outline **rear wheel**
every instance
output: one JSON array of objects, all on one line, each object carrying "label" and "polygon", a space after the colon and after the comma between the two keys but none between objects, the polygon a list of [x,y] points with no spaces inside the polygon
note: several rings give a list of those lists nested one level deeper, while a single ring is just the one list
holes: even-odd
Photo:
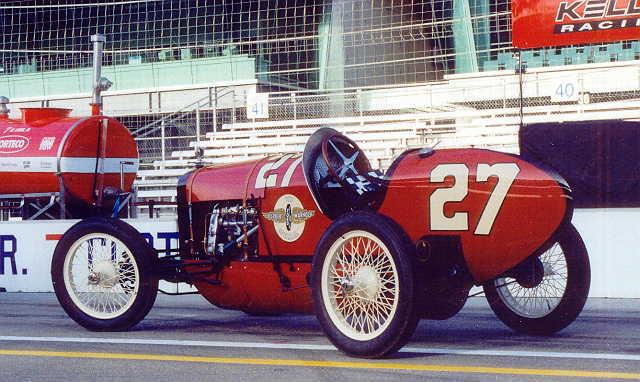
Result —
[{"label": "rear wheel", "polygon": [[100,217],[85,219],[71,227],[63,236],[56,247],[52,262],[51,272],[55,293],[62,307],[72,319],[85,328],[96,331],[116,331],[127,330],[143,319],[151,308],[156,298],[158,287],[158,279],[154,271],[154,251],[134,228],[120,220]]},{"label": "rear wheel", "polygon": [[582,310],[587,299],[590,283],[590,266],[586,248],[576,229],[570,223],[559,231],[556,238],[557,242],[548,250],[539,256],[539,260],[531,268],[531,276],[518,278],[502,277],[487,281],[483,286],[486,297],[492,309],[500,320],[515,331],[537,335],[548,335],[563,329],[574,321]]},{"label": "rear wheel", "polygon": [[399,228],[392,222],[380,215],[364,212],[355,212],[342,217],[332,224],[323,236],[316,251],[313,264],[313,295],[316,314],[325,333],[336,347],[349,355],[368,358],[381,357],[397,350],[405,344],[413,333],[418,321],[414,267],[410,243]]}]

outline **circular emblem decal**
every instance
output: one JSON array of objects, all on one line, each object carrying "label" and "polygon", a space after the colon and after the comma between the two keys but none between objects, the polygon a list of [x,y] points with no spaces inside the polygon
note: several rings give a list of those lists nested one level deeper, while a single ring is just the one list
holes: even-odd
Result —
[{"label": "circular emblem decal", "polygon": [[304,231],[306,221],[315,215],[315,211],[304,209],[299,199],[293,195],[289,194],[285,194],[279,198],[274,207],[274,211],[262,213],[264,217],[273,222],[277,235],[283,240],[287,242],[293,242],[299,239]]}]

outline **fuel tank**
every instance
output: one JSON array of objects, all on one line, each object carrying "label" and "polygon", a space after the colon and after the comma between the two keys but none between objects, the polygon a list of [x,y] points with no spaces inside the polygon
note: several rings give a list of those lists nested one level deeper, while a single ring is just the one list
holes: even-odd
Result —
[{"label": "fuel tank", "polygon": [[10,119],[5,115],[0,115],[0,194],[5,195],[61,192],[66,199],[68,208],[79,210],[96,204],[101,198],[104,190],[112,189],[126,192],[130,191],[138,168],[138,154],[135,141],[127,129],[115,119],[99,115],[80,118],[69,118],[70,109],[48,108],[23,108],[21,119]]}]

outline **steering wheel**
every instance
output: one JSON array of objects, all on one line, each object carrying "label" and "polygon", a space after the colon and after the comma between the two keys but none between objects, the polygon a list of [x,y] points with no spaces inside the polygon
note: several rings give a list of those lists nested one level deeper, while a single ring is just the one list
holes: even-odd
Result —
[{"label": "steering wheel", "polygon": [[339,133],[328,135],[322,140],[322,156],[328,170],[328,174],[344,187],[353,190],[355,186],[355,182],[368,182],[371,169],[370,164],[364,153],[352,140]]}]

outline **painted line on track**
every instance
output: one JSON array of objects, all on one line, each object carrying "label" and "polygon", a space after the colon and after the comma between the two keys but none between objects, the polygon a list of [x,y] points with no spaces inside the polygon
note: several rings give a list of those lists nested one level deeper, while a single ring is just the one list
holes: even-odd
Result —
[{"label": "painted line on track", "polygon": [[[291,343],[272,343],[213,341],[169,340],[136,339],[116,338],[87,338],[65,337],[41,337],[19,336],[0,336],[0,341],[29,342],[93,343],[108,344],[177,346],[217,347],[228,348],[251,348],[297,350],[334,351],[338,350],[334,346],[330,345],[297,344]],[[403,353],[434,355],[494,356],[499,357],[553,358],[592,359],[605,360],[640,361],[640,354],[591,353],[530,351],[502,350],[451,349],[443,348],[421,348],[405,347],[399,351]]]},{"label": "painted line on track", "polygon": [[93,359],[133,360],[182,362],[193,363],[228,364],[266,366],[318,367],[325,368],[403,370],[414,371],[460,373],[500,374],[521,375],[583,377],[602,379],[640,379],[640,373],[633,373],[594,371],[547,369],[504,368],[477,366],[427,365],[417,365],[397,363],[312,361],[277,359],[231,358],[141,354],[107,353],[67,352],[20,350],[0,350],[0,355],[11,356],[52,357]]}]

